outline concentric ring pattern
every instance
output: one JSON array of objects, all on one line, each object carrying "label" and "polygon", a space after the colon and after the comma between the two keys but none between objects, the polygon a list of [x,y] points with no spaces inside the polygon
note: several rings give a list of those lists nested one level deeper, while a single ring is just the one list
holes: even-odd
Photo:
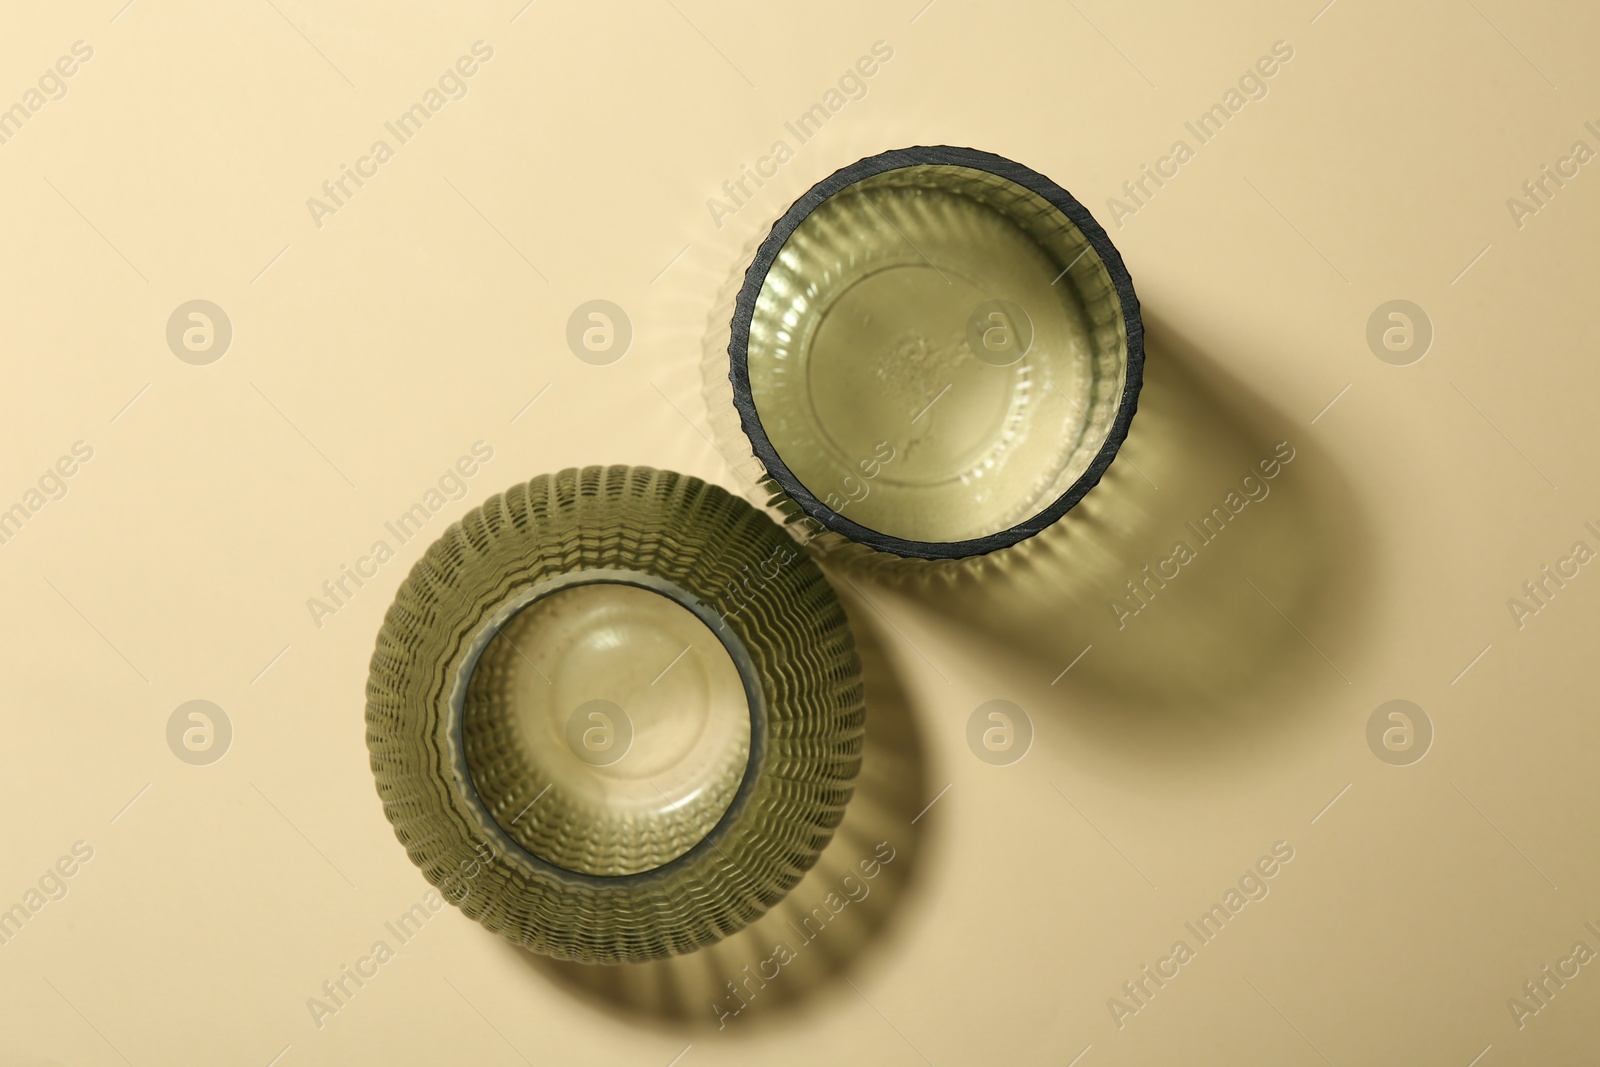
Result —
[{"label": "concentric ring pattern", "polygon": [[[819,569],[773,521],[745,502],[699,479],[644,467],[566,469],[513,487],[468,513],[429,548],[402,584],[379,632],[367,686],[367,740],[378,791],[397,836],[426,877],[469,916],[523,946],[561,959],[607,963],[642,961],[691,951],[745,927],[777,902],[809,869],[842,817],[860,767],[865,717],[859,661],[842,607]],[[748,653],[759,685],[764,744],[745,800],[735,803],[705,844],[658,868],[618,878],[581,874],[549,865],[517,844],[500,829],[516,812],[487,810],[456,759],[452,694],[465,674],[474,639],[503,606],[543,581],[586,570],[623,570],[663,580],[689,593],[714,612]]]}]

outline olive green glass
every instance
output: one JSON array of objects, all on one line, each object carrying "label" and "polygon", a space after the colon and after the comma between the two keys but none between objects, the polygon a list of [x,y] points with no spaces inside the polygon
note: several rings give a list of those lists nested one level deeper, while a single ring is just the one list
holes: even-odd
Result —
[{"label": "olive green glass", "polygon": [[465,913],[521,945],[559,958],[606,963],[641,961],[693,950],[748,925],[779,900],[815,861],[843,814],[859,768],[864,722],[859,663],[842,609],[819,569],[772,520],[743,501],[698,479],[643,467],[593,467],[540,477],[488,499],[434,542],[402,585],[380,631],[368,681],[367,738],[378,790],[397,835],[425,876]]},{"label": "olive green glass", "polygon": [[[767,470],[813,517],[857,540],[904,555],[953,558],[1002,548],[1054,520],[1095,482],[1126,431],[1138,382],[1130,381],[1130,348],[1142,362],[1142,328],[1125,271],[1105,235],[1063,190],[1014,163],[968,149],[912,149],[864,161],[818,186],[785,215],[753,265],[734,322],[734,375],[744,429]],[[1011,174],[1058,193],[1055,203]]]}]

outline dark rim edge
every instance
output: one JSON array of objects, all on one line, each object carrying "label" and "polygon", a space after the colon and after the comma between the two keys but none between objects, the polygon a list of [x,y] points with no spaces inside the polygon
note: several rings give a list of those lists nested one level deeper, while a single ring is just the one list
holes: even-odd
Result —
[{"label": "dark rim edge", "polygon": [[[1130,274],[1104,229],[1067,190],[1038,172],[1004,157],[973,149],[948,146],[920,146],[887,151],[847,165],[816,184],[790,206],[758,248],[736,298],[729,345],[729,376],[742,430],[768,474],[807,516],[856,543],[897,556],[930,560],[963,558],[988,554],[1021,542],[1057,521],[1097,485],[1127,437],[1141,388],[1145,356],[1142,317]],[[920,165],[960,166],[985,171],[1012,181],[1043,197],[1072,221],[1087,238],[1108,271],[1122,308],[1128,351],[1124,387],[1116,416],[1100,449],[1083,474],[1052,504],[1009,529],[962,541],[938,542],[916,541],[882,533],[850,520],[827,506],[801,484],[771,444],[756,409],[749,380],[748,343],[755,302],[780,251],[804,219],[826,199],[857,182],[880,173]]]}]

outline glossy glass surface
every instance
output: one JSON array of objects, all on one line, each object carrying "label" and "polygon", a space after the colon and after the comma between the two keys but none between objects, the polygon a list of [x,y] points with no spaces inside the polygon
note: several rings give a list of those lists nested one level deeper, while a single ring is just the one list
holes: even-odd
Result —
[{"label": "glossy glass surface", "polygon": [[693,478],[642,467],[593,467],[540,477],[490,498],[443,534],[403,582],[378,637],[368,681],[367,740],[384,809],[414,862],[445,897],[484,925],[533,950],[570,960],[611,963],[651,959],[693,950],[743,927],[778,902],[812,865],[844,813],[859,768],[864,722],[859,659],[843,612],[821,571],[769,517],[721,489]]},{"label": "glossy glass surface", "polygon": [[888,170],[848,185],[811,210],[782,246],[759,291],[749,331],[748,366],[752,401],[771,446],[796,479],[825,506],[874,531],[915,542],[962,542],[1008,530],[1050,506],[1084,475],[1111,432],[1126,381],[1129,345],[1120,302],[1105,264],[1077,225],[1040,195],[994,173],[963,166],[925,165]]},{"label": "glossy glass surface", "polygon": [[560,868],[595,875],[635,875],[674,860],[705,839],[727,811],[744,777],[751,752],[752,714],[739,668],[718,635],[684,604],[690,595],[671,586],[656,590],[632,583],[630,572],[611,570],[538,596],[494,631],[470,676],[462,709],[465,760],[478,795],[507,834],[529,852]]}]

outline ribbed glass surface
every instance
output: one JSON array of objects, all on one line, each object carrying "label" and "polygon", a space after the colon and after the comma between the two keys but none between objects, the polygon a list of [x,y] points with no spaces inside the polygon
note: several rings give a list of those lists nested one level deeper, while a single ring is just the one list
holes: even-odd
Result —
[{"label": "ribbed glass surface", "polygon": [[641,467],[593,467],[540,477],[489,499],[433,543],[402,585],[379,633],[368,682],[367,737],[378,790],[397,835],[423,873],[467,914],[522,945],[560,958],[609,963],[650,959],[691,950],[734,932],[770,908],[811,866],[841,817],[859,768],[864,722],[859,664],[842,609],[820,571],[776,524],[748,504],[698,479]]},{"label": "ribbed glass surface", "polygon": [[461,752],[479,796],[504,831],[523,848],[560,868],[593,875],[631,875],[657,868],[687,852],[710,833],[733,802],[748,767],[753,731],[765,726],[759,700],[753,716],[739,666],[722,642],[736,640],[728,630],[720,636],[689,608],[693,595],[660,581],[651,589],[636,584],[632,571],[579,571],[576,581],[534,599],[497,630],[474,667],[464,695]]},{"label": "ribbed glass surface", "polygon": [[848,185],[818,204],[788,237],[764,278],[749,327],[747,353],[751,399],[771,447],[800,484],[828,508],[875,532],[919,543],[963,542],[1009,530],[1049,507],[1084,475],[1112,432],[1128,369],[1128,338],[1120,301],[1105,263],[1071,219],[1040,195],[1004,177],[973,167],[929,164],[888,170]]}]

